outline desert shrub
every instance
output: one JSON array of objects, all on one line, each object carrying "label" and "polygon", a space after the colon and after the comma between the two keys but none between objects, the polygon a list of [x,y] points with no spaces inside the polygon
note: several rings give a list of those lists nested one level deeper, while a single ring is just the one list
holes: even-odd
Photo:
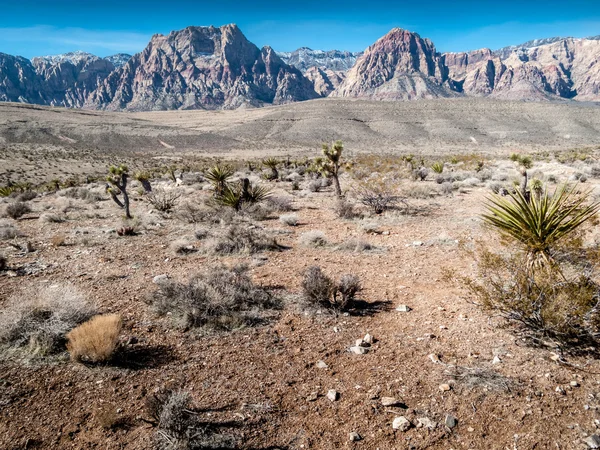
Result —
[{"label": "desert shrub", "polygon": [[404,202],[398,192],[397,184],[392,181],[385,178],[383,179],[370,179],[360,182],[355,189],[355,194],[357,198],[361,203],[369,208],[374,214],[380,214],[396,206],[400,202]]},{"label": "desert shrub", "polygon": [[452,172],[444,172],[446,173],[441,173],[436,176],[435,180],[437,184],[441,184],[449,182],[453,182],[456,181],[456,180]]},{"label": "desert shrub", "polygon": [[444,182],[440,187],[440,193],[444,194],[445,195],[451,195],[457,188],[458,187],[454,184],[456,183],[448,182]]},{"label": "desert shrub", "polygon": [[294,180],[291,186],[293,191],[298,191],[300,188],[300,184],[298,180]]},{"label": "desert shrub", "polygon": [[420,167],[420,168],[414,171],[413,175],[416,180],[424,181],[427,177],[429,173],[428,169],[425,167]]},{"label": "desert shrub", "polygon": [[199,412],[194,409],[191,396],[188,392],[177,390],[170,390],[152,395],[147,402],[147,407],[157,428],[155,435],[155,449],[160,450],[207,449],[232,449],[237,448],[236,440],[231,436],[218,431],[219,426],[212,426],[208,423],[200,421]]},{"label": "desert shrub", "polygon": [[309,182],[308,186],[308,190],[311,192],[319,192],[322,188],[323,187],[320,179],[316,179]]},{"label": "desert shrub", "polygon": [[51,244],[53,247],[57,247],[64,246],[66,241],[66,237],[65,235],[61,233],[56,233],[58,234],[53,235],[51,239]]},{"label": "desert shrub", "polygon": [[477,279],[464,279],[469,292],[485,309],[510,321],[520,324],[525,332],[533,336],[545,336],[567,347],[582,347],[595,342],[600,330],[600,312],[598,294],[600,287],[594,279],[590,264],[580,266],[564,260],[540,269],[532,267],[526,253],[516,252],[508,256],[495,254],[486,250],[481,250],[477,255],[478,267]]},{"label": "desert shrub", "polygon": [[178,200],[182,194],[176,190],[170,189],[166,189],[156,188],[145,195],[145,199],[158,211],[163,212],[170,212],[176,205]]},{"label": "desert shrub", "polygon": [[246,225],[236,224],[228,227],[222,232],[206,242],[204,249],[210,253],[225,255],[230,254],[241,253],[252,254],[263,251],[275,251],[280,249],[275,239],[269,236],[264,232]]},{"label": "desert shrub", "polygon": [[6,306],[0,313],[0,343],[11,348],[27,348],[32,353],[40,355],[47,355],[65,350],[66,335],[71,329],[90,318],[96,310],[84,297],[80,292],[70,285],[54,285],[52,286],[37,286],[26,289],[10,298]]},{"label": "desert shrub", "polygon": [[339,282],[335,282],[329,277],[323,273],[320,267],[313,266],[308,268],[304,275],[301,287],[305,300],[309,303],[314,305],[323,306],[339,310],[346,310],[352,307],[356,295],[361,289],[359,277],[351,274],[346,274],[341,277]]},{"label": "desert shrub", "polygon": [[26,203],[20,202],[16,202],[10,204],[6,206],[5,210],[5,214],[9,217],[15,220],[30,212],[31,212],[31,208]]},{"label": "desert shrub", "polygon": [[45,213],[41,215],[40,214],[39,220],[40,222],[45,223],[61,223],[65,221],[64,217],[54,213]]},{"label": "desert shrub", "polygon": [[98,315],[76,327],[67,334],[67,348],[73,361],[82,361],[94,363],[109,361],[115,353],[118,343],[119,334],[122,327],[122,320],[119,314],[111,314],[109,315]]},{"label": "desert shrub", "polygon": [[345,241],[338,246],[339,249],[348,251],[357,252],[357,253],[365,251],[373,250],[375,248],[371,244],[364,240],[359,238],[352,238],[346,241]]},{"label": "desert shrub", "polygon": [[257,203],[245,205],[241,211],[242,215],[247,217],[255,221],[263,221],[268,220],[272,217],[273,211],[272,207],[266,203]]},{"label": "desert shrub", "polygon": [[290,226],[296,226],[298,223],[298,216],[295,214],[287,214],[279,217],[279,221],[284,224]]},{"label": "desert shrub", "polygon": [[325,235],[322,231],[318,230],[311,230],[300,235],[299,240],[300,244],[306,247],[322,247],[327,245],[328,241]]},{"label": "desert shrub", "polygon": [[6,240],[13,239],[18,236],[20,235],[20,234],[17,228],[12,225],[8,224],[0,224],[0,240]]},{"label": "desert shrub", "polygon": [[440,174],[443,172],[444,168],[444,163],[442,162],[436,162],[432,164],[431,168],[435,174]]},{"label": "desert shrub", "polygon": [[288,212],[293,211],[292,198],[288,197],[278,196],[271,196],[266,199],[266,203],[271,206],[272,210],[279,212]]},{"label": "desert shrub", "polygon": [[462,186],[467,187],[475,187],[480,185],[481,181],[479,178],[475,177],[469,177],[471,178],[467,178],[461,182]]},{"label": "desert shrub", "polygon": [[586,182],[587,181],[587,177],[584,173],[578,172],[576,172],[569,178],[573,181],[578,181],[582,183]]},{"label": "desert shrub", "polygon": [[187,255],[195,252],[198,250],[187,240],[183,239],[179,239],[172,242],[169,246],[170,250],[173,254],[177,256],[182,255]]},{"label": "desert shrub", "polygon": [[177,213],[178,217],[187,222],[195,224],[196,223],[208,222],[215,223],[211,221],[215,218],[213,210],[199,204],[188,201],[179,205],[177,209]]},{"label": "desert shrub", "polygon": [[439,193],[434,187],[427,184],[411,184],[410,186],[402,189],[402,196],[415,199],[427,199],[432,198],[439,194]]},{"label": "desert shrub", "polygon": [[335,203],[333,210],[338,218],[345,219],[352,219],[358,215],[355,211],[355,205],[343,197],[339,197]]},{"label": "desert shrub", "polygon": [[102,198],[101,194],[82,187],[72,187],[58,192],[58,195],[69,198],[83,200],[90,203],[96,202],[101,200]]},{"label": "desert shrub", "polygon": [[35,192],[30,190],[22,193],[17,196],[16,199],[17,202],[26,202],[32,200],[36,198],[38,194]]},{"label": "desert shrub", "polygon": [[210,328],[229,330],[246,325],[248,326],[258,324],[264,321],[265,312],[277,310],[281,307],[281,301],[267,290],[259,286],[254,285],[247,272],[248,266],[237,266],[232,269],[221,267],[216,267],[203,274],[191,278],[187,284],[169,280],[160,283],[157,290],[149,297],[148,302],[159,315],[170,313],[186,328],[206,326]]},{"label": "desert shrub", "polygon": [[488,187],[492,192],[499,195],[504,188],[504,184],[500,182],[490,182],[488,185]]},{"label": "desert shrub", "polygon": [[263,185],[252,185],[249,180],[246,178],[241,180],[239,184],[227,184],[219,194],[215,194],[215,201],[218,205],[231,207],[233,210],[239,211],[244,207],[262,202],[270,197],[271,193],[271,189]]},{"label": "desert shrub", "polygon": [[194,233],[195,238],[198,240],[203,240],[210,236],[209,230],[205,228],[198,228]]}]

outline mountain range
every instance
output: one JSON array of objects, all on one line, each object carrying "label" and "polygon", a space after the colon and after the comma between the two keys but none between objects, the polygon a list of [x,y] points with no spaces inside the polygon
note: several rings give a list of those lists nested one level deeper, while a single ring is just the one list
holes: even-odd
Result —
[{"label": "mountain range", "polygon": [[268,46],[259,48],[249,41],[235,24],[218,27],[190,27],[164,35],[154,34],[144,50],[136,55],[119,54],[103,58],[83,52],[27,59],[0,53],[0,101],[107,110],[231,109],[283,104],[329,96],[381,100],[411,100],[429,98],[470,96],[533,101],[561,100],[600,101],[600,36],[588,38],[558,38],[540,39],[496,50],[484,49],[455,53],[439,53],[431,41],[407,30],[395,28],[362,52],[330,51],[314,50],[304,47],[292,52],[277,52]]}]

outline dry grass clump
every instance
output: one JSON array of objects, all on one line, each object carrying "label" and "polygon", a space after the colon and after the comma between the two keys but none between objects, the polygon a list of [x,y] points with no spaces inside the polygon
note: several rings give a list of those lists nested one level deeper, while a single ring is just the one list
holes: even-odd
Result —
[{"label": "dry grass clump", "polygon": [[338,218],[345,219],[352,219],[357,217],[358,215],[355,210],[355,205],[344,198],[338,198],[336,202],[334,207],[334,211]]},{"label": "dry grass clump", "polygon": [[281,301],[264,288],[254,285],[248,274],[248,267],[240,265],[230,269],[223,267],[211,268],[208,272],[192,277],[188,283],[182,283],[170,280],[160,283],[157,290],[148,298],[148,302],[159,315],[172,314],[184,328],[201,327],[226,330],[258,324],[264,321],[265,311],[273,311],[281,308]]},{"label": "dry grass clump", "polygon": [[51,239],[51,244],[53,247],[57,247],[64,246],[66,242],[66,237],[63,233],[60,233],[53,235]]},{"label": "dry grass clump", "polygon": [[111,314],[109,315],[100,315],[96,316],[73,329],[66,335],[67,339],[67,348],[73,361],[82,361],[94,363],[109,361],[117,349],[119,334],[122,327],[122,320],[119,314]]},{"label": "dry grass clump", "polygon": [[300,235],[299,240],[300,244],[306,247],[322,247],[327,245],[328,241],[323,231],[319,230],[311,230]]},{"label": "dry grass clump", "polygon": [[359,238],[352,238],[345,241],[337,246],[341,250],[350,251],[358,253],[365,251],[369,251],[375,249],[371,244],[364,240]]},{"label": "dry grass clump", "polygon": [[19,236],[20,234],[17,228],[10,224],[1,223],[3,224],[0,224],[0,240],[9,240]]},{"label": "dry grass clump", "polygon": [[188,240],[184,239],[179,239],[172,242],[169,247],[171,252],[176,256],[183,255],[187,255],[196,252],[197,250]]},{"label": "dry grass clump", "polygon": [[177,205],[178,199],[183,195],[179,191],[172,189],[155,188],[153,191],[149,192],[145,195],[145,199],[158,211],[163,212],[169,212]]},{"label": "dry grass clump", "polygon": [[52,286],[31,286],[10,298],[4,309],[0,311],[0,343],[11,348],[27,348],[32,354],[47,355],[65,350],[66,334],[74,327],[88,319],[94,314],[95,309],[76,288],[70,285],[54,285]]},{"label": "dry grass clump", "polygon": [[93,203],[102,200],[102,195],[99,193],[83,187],[71,187],[58,192],[57,195],[64,197],[75,199],[83,200],[89,203]]},{"label": "dry grass clump", "polygon": [[298,224],[298,216],[295,214],[284,214],[286,215],[282,215],[279,217],[279,221],[284,224],[290,226],[297,226]]},{"label": "dry grass clump", "polygon": [[6,206],[5,211],[5,215],[15,220],[21,218],[22,216],[31,212],[30,206],[26,203],[17,201]]},{"label": "dry grass clump", "polygon": [[271,196],[266,198],[265,202],[276,212],[288,212],[293,211],[292,198],[288,197],[278,196]]},{"label": "dry grass clump", "polygon": [[491,392],[509,392],[518,387],[516,382],[512,379],[504,376],[494,371],[488,369],[475,367],[450,366],[444,373],[451,377],[458,384],[468,390],[476,389],[480,389]]},{"label": "dry grass clump", "polygon": [[45,213],[41,215],[40,214],[39,220],[40,222],[45,223],[61,223],[65,221],[64,217],[54,213]]},{"label": "dry grass clump", "polygon": [[356,275],[350,274],[343,275],[337,283],[323,273],[320,267],[313,266],[308,268],[304,275],[302,283],[302,289],[303,295],[306,301],[311,304],[331,308],[338,310],[346,310],[351,308],[354,302],[355,296],[361,289],[360,280]]},{"label": "dry grass clump", "polygon": [[32,191],[26,191],[22,193],[18,195],[17,194],[16,201],[19,202],[26,202],[35,199],[38,195],[36,192]]},{"label": "dry grass clump", "polygon": [[275,238],[269,236],[265,232],[247,225],[241,224],[236,224],[228,227],[221,233],[206,241],[204,248],[206,252],[223,255],[240,253],[251,254],[263,251],[275,251],[280,250]]}]

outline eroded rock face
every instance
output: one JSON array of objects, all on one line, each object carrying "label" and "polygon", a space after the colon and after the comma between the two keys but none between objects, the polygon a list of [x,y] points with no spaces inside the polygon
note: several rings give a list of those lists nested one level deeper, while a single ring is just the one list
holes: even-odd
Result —
[{"label": "eroded rock face", "polygon": [[345,72],[341,71],[325,70],[318,67],[310,67],[305,73],[305,75],[312,84],[315,91],[322,96],[327,96],[337,88],[342,83],[346,76]]},{"label": "eroded rock face", "polygon": [[45,104],[42,95],[43,90],[39,79],[30,61],[24,58],[0,53],[0,101],[19,102]]},{"label": "eroded rock face", "polygon": [[261,106],[265,104],[280,104],[311,99],[318,97],[311,84],[298,70],[285,64],[269,46],[259,49],[247,40],[236,25],[228,25],[219,28],[211,27],[191,27],[165,35],[154,35],[148,46],[140,53],[132,57],[125,65],[111,73],[108,77],[88,99],[85,106],[114,110],[126,109],[131,110],[191,109],[199,108],[214,109],[230,109],[245,106]]},{"label": "eroded rock face", "polygon": [[432,42],[427,39],[422,39],[419,35],[402,29],[396,28],[369,47],[357,61],[354,67],[348,72],[345,80],[331,95],[337,97],[351,97],[387,100],[410,100],[415,99],[453,96],[455,93],[448,83],[448,70],[441,55],[437,53]]}]

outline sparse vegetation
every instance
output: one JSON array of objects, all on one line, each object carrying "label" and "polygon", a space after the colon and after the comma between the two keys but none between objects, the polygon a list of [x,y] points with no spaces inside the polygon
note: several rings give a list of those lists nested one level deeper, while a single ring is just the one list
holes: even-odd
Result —
[{"label": "sparse vegetation", "polygon": [[295,214],[287,214],[279,217],[279,221],[284,224],[290,226],[297,226],[298,222],[298,216]]},{"label": "sparse vegetation", "polygon": [[361,289],[359,278],[356,275],[348,274],[343,275],[337,283],[323,273],[320,267],[316,266],[312,266],[305,272],[302,284],[302,289],[304,297],[310,304],[328,307],[338,310],[344,311],[352,307],[356,295]]},{"label": "sparse vegetation", "polygon": [[181,193],[174,189],[168,189],[156,188],[156,189],[148,191],[145,198],[157,211],[164,212],[170,212],[177,204],[178,199],[181,197]]},{"label": "sparse vegetation", "polygon": [[215,236],[205,242],[204,249],[210,253],[223,255],[241,253],[248,254],[252,254],[263,251],[278,251],[279,247],[275,239],[269,236],[264,232],[243,224],[234,224],[221,231]]},{"label": "sparse vegetation", "polygon": [[312,230],[302,234],[299,239],[299,241],[303,246],[308,247],[323,247],[327,245],[328,241],[324,233],[320,230]]},{"label": "sparse vegetation", "polygon": [[21,202],[16,202],[10,204],[6,206],[5,210],[5,214],[9,217],[16,220],[27,214],[31,212],[31,209],[27,203]]},{"label": "sparse vegetation", "polygon": [[327,144],[323,144],[322,149],[323,157],[316,158],[314,163],[317,169],[323,176],[332,178],[336,194],[339,197],[343,196],[339,180],[340,171],[343,165],[342,161],[343,143],[338,140],[330,146]]},{"label": "sparse vegetation", "polygon": [[171,312],[184,328],[203,327],[225,330],[230,330],[244,326],[249,326],[261,323],[267,318],[268,314],[281,308],[281,301],[267,290],[253,284],[248,274],[248,267],[239,265],[231,269],[223,267],[216,267],[203,274],[193,277],[187,284],[169,280],[161,282],[157,290],[149,297],[149,303],[160,316]]},{"label": "sparse vegetation", "polygon": [[[107,176],[107,180],[112,186],[107,185],[107,191],[113,200],[119,207],[124,209],[126,219],[132,219],[130,212],[130,202],[127,190],[128,174],[128,169],[126,165],[122,164],[119,166],[111,166],[109,170],[109,175]],[[122,194],[123,202],[117,197]]]}]

